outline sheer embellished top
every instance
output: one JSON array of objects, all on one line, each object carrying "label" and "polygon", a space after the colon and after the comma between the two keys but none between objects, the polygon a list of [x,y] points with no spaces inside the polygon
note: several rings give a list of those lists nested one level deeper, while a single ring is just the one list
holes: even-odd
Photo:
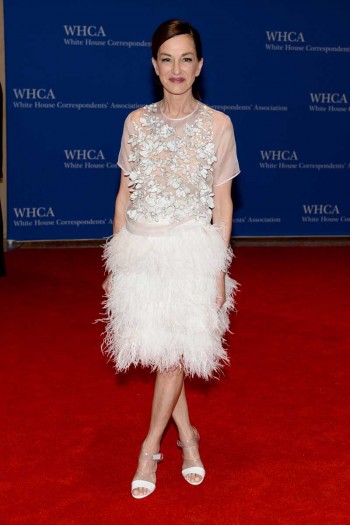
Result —
[{"label": "sheer embellished top", "polygon": [[240,173],[236,152],[236,146],[233,128],[230,118],[223,113],[213,109],[200,102],[192,113],[183,118],[177,119],[168,118],[161,110],[161,103],[158,102],[136,110],[129,114],[125,121],[118,163],[125,176],[129,178],[130,202],[126,214],[127,224],[138,223],[140,227],[161,227],[165,230],[191,220],[206,224],[210,222],[214,205],[215,187],[223,184]]}]

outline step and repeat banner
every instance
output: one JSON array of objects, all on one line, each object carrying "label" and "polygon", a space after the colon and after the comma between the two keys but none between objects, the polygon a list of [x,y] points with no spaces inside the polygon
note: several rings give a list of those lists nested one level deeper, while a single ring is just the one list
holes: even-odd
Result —
[{"label": "step and repeat banner", "polygon": [[202,1],[177,0],[176,5],[166,6],[162,0],[122,2],[115,0],[84,1],[4,0],[5,22],[8,155],[8,240],[100,239],[111,235],[114,204],[120,174],[116,163],[124,119],[131,110],[159,99],[151,65],[150,39],[155,28],[164,20],[175,17],[189,20],[202,34],[205,60],[201,82],[202,100],[217,109],[226,112],[234,123],[242,173],[234,183],[235,218],[234,236],[341,236],[350,234],[350,41],[349,36],[350,2],[338,0],[285,1],[263,0],[258,2]]}]

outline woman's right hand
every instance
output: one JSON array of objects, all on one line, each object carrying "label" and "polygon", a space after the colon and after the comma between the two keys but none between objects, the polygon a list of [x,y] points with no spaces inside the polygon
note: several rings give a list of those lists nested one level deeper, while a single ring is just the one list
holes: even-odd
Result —
[{"label": "woman's right hand", "polygon": [[102,284],[102,287],[106,295],[110,293],[111,289],[111,274],[109,273],[104,280]]}]

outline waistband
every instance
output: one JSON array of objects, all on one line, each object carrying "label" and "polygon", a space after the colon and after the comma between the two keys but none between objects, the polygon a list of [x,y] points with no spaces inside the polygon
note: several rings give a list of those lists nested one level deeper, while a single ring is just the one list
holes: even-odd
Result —
[{"label": "waistband", "polygon": [[161,236],[176,235],[186,230],[204,227],[210,225],[210,223],[204,224],[195,219],[189,219],[183,222],[171,224],[165,224],[143,223],[132,221],[127,218],[125,226],[127,231],[131,233],[136,235],[147,236]]}]

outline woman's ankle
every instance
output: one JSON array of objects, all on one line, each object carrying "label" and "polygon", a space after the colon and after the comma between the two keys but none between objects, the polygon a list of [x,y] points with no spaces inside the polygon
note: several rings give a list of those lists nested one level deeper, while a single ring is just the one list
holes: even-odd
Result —
[{"label": "woman's ankle", "polygon": [[180,440],[190,440],[194,438],[195,437],[195,433],[194,428],[190,423],[182,426],[179,425],[178,427],[177,427]]},{"label": "woman's ankle", "polygon": [[141,451],[154,454],[159,452],[160,448],[160,439],[157,439],[146,437],[141,446]]}]

